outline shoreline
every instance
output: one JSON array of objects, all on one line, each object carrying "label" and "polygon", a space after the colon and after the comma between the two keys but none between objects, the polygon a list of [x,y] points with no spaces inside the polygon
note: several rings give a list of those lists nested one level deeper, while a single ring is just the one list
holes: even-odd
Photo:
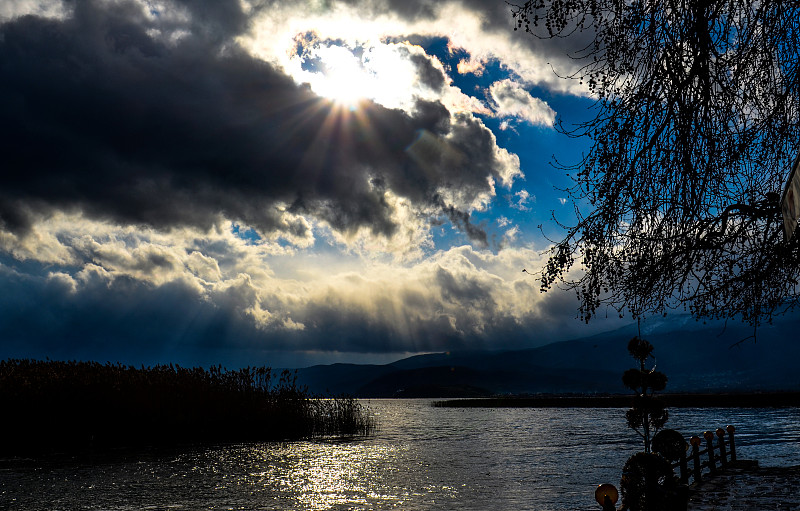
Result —
[{"label": "shoreline", "polygon": [[[434,407],[453,408],[624,408],[632,406],[633,396],[629,394],[593,396],[557,395],[517,396],[436,400],[432,403]],[[756,392],[752,393],[666,393],[656,395],[667,407],[680,408],[781,408],[800,407],[800,392]]]}]

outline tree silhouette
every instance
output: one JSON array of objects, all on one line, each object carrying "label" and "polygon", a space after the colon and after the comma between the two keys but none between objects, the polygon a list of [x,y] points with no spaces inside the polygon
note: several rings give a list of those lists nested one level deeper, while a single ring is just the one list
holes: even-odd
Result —
[{"label": "tree silhouette", "polygon": [[[573,38],[586,46],[572,56],[581,67],[565,78],[581,80],[596,101],[594,118],[576,126],[557,125],[567,136],[591,138],[590,151],[576,164],[555,163],[570,172],[575,184],[568,190],[578,216],[574,225],[563,225],[566,235],[554,245],[542,276],[542,289],[558,284],[575,290],[581,300],[580,315],[587,322],[603,304],[635,316],[683,307],[697,317],[741,317],[755,326],[797,305],[800,276],[800,244],[797,236],[787,242],[782,232],[781,193],[796,154],[800,134],[800,3],[774,0],[665,0],[660,2],[604,0],[533,0],[511,7],[517,27],[538,38]],[[581,272],[568,272],[578,261]]]}]

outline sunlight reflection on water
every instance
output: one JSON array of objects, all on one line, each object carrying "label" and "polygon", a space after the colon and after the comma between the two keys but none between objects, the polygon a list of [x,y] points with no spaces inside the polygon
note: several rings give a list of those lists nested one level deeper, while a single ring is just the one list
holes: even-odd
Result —
[{"label": "sunlight reflection on water", "polygon": [[[640,445],[637,436],[625,428],[624,409],[433,409],[428,401],[374,401],[369,404],[380,424],[375,436],[353,440],[232,445],[112,456],[88,460],[32,461],[4,461],[0,466],[0,509],[38,510],[73,509],[301,510],[388,509],[431,510],[463,509],[478,510],[508,509],[531,510],[595,509],[591,492],[599,482],[618,483],[622,464]],[[668,424],[687,436],[731,423],[736,425],[740,457],[759,459],[765,465],[800,465],[800,412],[796,409],[770,410],[673,410]]]}]

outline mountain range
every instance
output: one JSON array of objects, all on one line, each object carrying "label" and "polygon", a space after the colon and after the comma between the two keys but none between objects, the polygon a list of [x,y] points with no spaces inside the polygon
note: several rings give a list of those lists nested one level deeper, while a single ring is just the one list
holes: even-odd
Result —
[{"label": "mountain range", "polygon": [[[345,394],[366,398],[407,397],[476,397],[498,395],[563,394],[615,394],[628,392],[621,382],[622,373],[636,364],[627,351],[627,342],[639,332],[635,324],[620,329],[584,338],[554,343],[531,349],[510,351],[467,351],[417,355],[384,365],[337,364],[313,366],[297,370],[298,383],[315,393],[325,395]],[[781,317],[772,324],[759,326],[755,340],[752,327],[739,323],[726,325],[722,321],[698,322],[685,315],[672,315],[650,324],[640,334],[655,346],[652,362],[669,377],[666,392],[744,392],[800,389],[800,317]]]}]

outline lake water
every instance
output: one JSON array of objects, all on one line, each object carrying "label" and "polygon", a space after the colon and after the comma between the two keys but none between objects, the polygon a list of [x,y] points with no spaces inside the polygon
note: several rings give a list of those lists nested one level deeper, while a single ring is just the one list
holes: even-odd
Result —
[{"label": "lake water", "polygon": [[[221,446],[109,456],[87,460],[0,460],[0,510],[107,510],[174,509],[197,510],[371,510],[392,509],[415,510],[581,510],[600,509],[593,500],[593,490],[600,482],[618,483],[625,459],[641,447],[637,436],[625,427],[624,409],[454,409],[432,408],[428,400],[374,400],[367,402],[379,422],[379,431],[370,438],[347,441],[322,441]],[[668,425],[688,436],[729,424],[737,426],[737,452],[740,458],[757,459],[765,466],[800,465],[800,409],[672,409]]]}]

